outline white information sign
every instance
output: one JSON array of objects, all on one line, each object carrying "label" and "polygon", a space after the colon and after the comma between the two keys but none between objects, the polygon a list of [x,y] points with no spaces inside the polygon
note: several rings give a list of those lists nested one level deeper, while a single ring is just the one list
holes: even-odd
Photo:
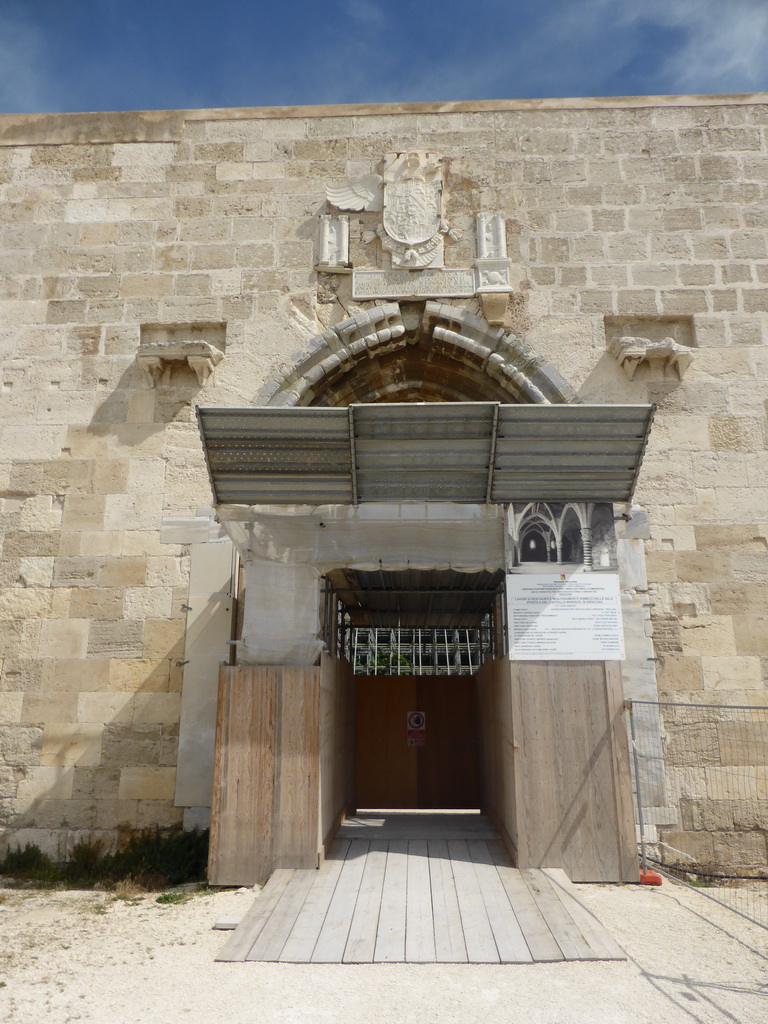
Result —
[{"label": "white information sign", "polygon": [[511,660],[535,661],[572,660],[604,661],[624,659],[623,634],[618,576],[613,573],[533,574],[508,573],[507,578],[507,596],[509,631],[509,650]]}]

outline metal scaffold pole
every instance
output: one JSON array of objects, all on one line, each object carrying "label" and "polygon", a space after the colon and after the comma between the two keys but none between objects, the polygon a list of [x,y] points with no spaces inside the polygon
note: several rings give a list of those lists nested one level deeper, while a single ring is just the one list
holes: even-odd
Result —
[{"label": "metal scaffold pole", "polygon": [[643,812],[637,742],[632,702],[628,699],[625,703],[629,713],[630,729],[635,778],[635,789],[638,812],[638,822],[640,835],[641,853],[641,866],[643,871],[647,871],[647,864]]}]

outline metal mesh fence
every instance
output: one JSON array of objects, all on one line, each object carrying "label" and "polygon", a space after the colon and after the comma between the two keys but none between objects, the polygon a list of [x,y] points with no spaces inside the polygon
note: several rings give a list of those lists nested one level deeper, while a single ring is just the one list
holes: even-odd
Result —
[{"label": "metal mesh fence", "polygon": [[637,805],[638,829],[643,867],[657,868],[700,889],[706,895],[768,928],[768,707],[665,702],[629,701],[633,782]]},{"label": "metal mesh fence", "polygon": [[376,675],[474,675],[484,660],[492,655],[492,631],[489,621],[479,627],[470,629],[447,628],[425,629],[350,627],[345,631],[342,655],[354,665],[355,674]]}]

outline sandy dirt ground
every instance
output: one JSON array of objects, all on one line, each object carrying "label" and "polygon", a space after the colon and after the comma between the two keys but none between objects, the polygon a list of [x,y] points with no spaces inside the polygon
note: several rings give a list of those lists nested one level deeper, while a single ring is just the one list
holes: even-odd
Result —
[{"label": "sandy dirt ground", "polygon": [[216,918],[244,913],[255,896],[248,890],[197,894],[183,904],[159,905],[154,894],[123,901],[103,893],[0,890],[0,1021],[12,1024],[206,1024],[223,1021],[229,1024],[418,1024],[480,1021],[489,1024],[767,1024],[768,1020],[768,934],[696,893],[666,881],[660,889],[636,886],[578,886],[584,900],[628,953],[627,962],[507,966],[457,965],[360,965],[216,964],[213,959],[229,934],[211,929]]}]

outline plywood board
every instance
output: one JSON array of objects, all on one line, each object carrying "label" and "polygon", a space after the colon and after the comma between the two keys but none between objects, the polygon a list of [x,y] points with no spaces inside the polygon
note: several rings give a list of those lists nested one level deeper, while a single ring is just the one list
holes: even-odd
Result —
[{"label": "plywood board", "polygon": [[209,866],[209,879],[217,885],[246,885],[265,881],[275,867],[307,867],[316,865],[318,846],[319,786],[318,718],[319,714],[319,668],[235,666],[221,668]]},{"label": "plywood board", "polygon": [[273,868],[273,796],[275,771],[278,682],[277,670],[221,666],[209,864],[209,880],[216,885],[246,885],[266,881]]},{"label": "plywood board", "polygon": [[280,671],[279,702],[279,726],[274,764],[273,801],[274,812],[272,857],[274,867],[316,867],[319,805],[319,669],[312,667],[281,667]]},{"label": "plywood board", "polygon": [[634,829],[631,819],[631,797],[627,747],[619,689],[605,663],[575,662],[544,663],[518,663],[512,666],[512,697],[515,737],[515,777],[519,867],[563,868],[574,881],[634,881],[638,878]]},{"label": "plywood board", "polygon": [[333,832],[346,811],[354,806],[354,721],[355,683],[351,665],[347,662],[324,654],[321,660],[319,722],[319,763],[320,781],[319,844],[329,843]]},{"label": "plywood board", "polygon": [[492,819],[514,856],[517,847],[519,822],[516,809],[515,794],[516,749],[514,740],[511,675],[510,663],[506,658],[484,661],[477,676],[478,705],[480,722],[481,807]]}]

